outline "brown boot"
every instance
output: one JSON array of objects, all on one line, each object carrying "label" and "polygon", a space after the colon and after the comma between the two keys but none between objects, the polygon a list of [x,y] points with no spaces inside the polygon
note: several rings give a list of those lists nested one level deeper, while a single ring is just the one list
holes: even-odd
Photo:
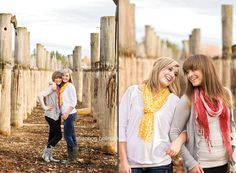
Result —
[{"label": "brown boot", "polygon": [[68,154],[68,158],[66,160],[62,160],[61,163],[66,164],[76,163],[76,160],[73,158],[75,157],[73,153],[73,149],[71,152],[68,148],[67,150]]},{"label": "brown boot", "polygon": [[77,145],[73,148],[73,153],[72,151],[73,155],[73,158],[76,162],[77,160],[78,150]]}]

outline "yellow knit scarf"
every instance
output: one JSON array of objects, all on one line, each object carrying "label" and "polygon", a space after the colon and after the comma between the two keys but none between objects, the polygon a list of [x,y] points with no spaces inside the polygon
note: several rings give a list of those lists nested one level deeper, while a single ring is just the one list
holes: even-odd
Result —
[{"label": "yellow knit scarf", "polygon": [[62,94],[66,88],[69,84],[69,82],[66,83],[60,88],[59,93],[59,106],[62,106],[63,103]]},{"label": "yellow knit scarf", "polygon": [[163,106],[167,99],[170,93],[169,89],[167,88],[165,88],[163,89],[154,96],[152,96],[152,93],[150,88],[145,84],[143,86],[143,90],[144,108],[144,114],[141,121],[139,129],[139,136],[146,142],[150,142],[151,138],[152,140],[152,136],[154,121],[154,112],[158,111]]}]

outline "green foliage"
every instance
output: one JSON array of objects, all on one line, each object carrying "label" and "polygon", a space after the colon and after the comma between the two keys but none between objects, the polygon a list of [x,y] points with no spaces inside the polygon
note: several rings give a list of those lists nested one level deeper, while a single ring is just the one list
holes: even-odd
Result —
[{"label": "green foliage", "polygon": [[65,57],[66,56],[61,54],[57,51],[51,51],[50,53],[50,57],[56,57],[56,59],[61,61],[63,65],[64,64],[66,63]]},{"label": "green foliage", "polygon": [[178,54],[179,49],[177,45],[173,43],[168,40],[165,41],[168,48],[172,49],[172,50],[176,56],[177,53]]},{"label": "green foliage", "polygon": [[50,53],[50,57],[56,57],[57,60],[62,60],[66,57],[65,56],[61,54],[57,51],[51,51]]}]

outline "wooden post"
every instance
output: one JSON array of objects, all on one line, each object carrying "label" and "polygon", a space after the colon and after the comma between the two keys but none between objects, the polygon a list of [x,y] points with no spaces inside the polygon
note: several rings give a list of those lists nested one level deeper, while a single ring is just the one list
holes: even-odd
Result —
[{"label": "wooden post", "polygon": [[120,0],[118,1],[119,13],[119,49],[120,55],[124,54],[127,50],[128,45],[129,43],[127,41],[127,33],[129,29],[127,24],[128,22],[128,6],[129,0]]},{"label": "wooden post", "polygon": [[153,29],[150,25],[146,25],[145,28],[145,44],[146,54],[148,58],[155,58],[156,54],[157,41],[156,38],[155,31],[154,33]]},{"label": "wooden post", "polygon": [[138,44],[137,45],[136,57],[141,58],[147,57],[146,56],[145,51],[145,46],[143,42],[142,42]]},{"label": "wooden post", "polygon": [[77,46],[74,48],[73,55],[73,69],[74,71],[78,71],[81,70],[81,55],[82,47],[81,46]]},{"label": "wooden post", "polygon": [[91,83],[90,87],[91,95],[91,109],[92,113],[95,118],[99,118],[96,116],[98,115],[97,108],[98,103],[99,99],[97,93],[97,79],[96,74],[99,73],[95,71],[96,67],[95,63],[98,62],[99,62],[99,34],[97,33],[91,33],[90,36],[90,40],[91,50],[90,48],[91,54]]},{"label": "wooden post", "polygon": [[98,98],[100,98],[99,107],[99,113],[100,115],[98,119],[99,121],[99,125],[101,128],[102,137],[106,140],[102,141],[104,143],[103,148],[108,152],[113,153],[117,151],[116,141],[117,135],[116,131],[117,127],[116,114],[116,106],[114,102],[116,98],[116,76],[114,72],[116,65],[115,42],[115,16],[107,16],[101,18],[100,35],[100,61],[103,67],[100,73],[99,80],[98,92]]},{"label": "wooden post", "polygon": [[26,65],[29,69],[30,65],[30,32],[27,32],[26,37]]},{"label": "wooden post", "polygon": [[161,48],[162,56],[166,56],[167,49],[167,45],[165,41],[162,41]]},{"label": "wooden post", "polygon": [[42,44],[38,43],[36,45],[36,62],[37,66],[39,69],[43,69],[44,65],[43,67],[43,62],[44,50],[44,46]]},{"label": "wooden post", "polygon": [[[22,99],[24,100],[20,100],[23,102],[23,120],[26,120],[27,118],[27,99],[28,89],[27,87],[23,87],[23,97]],[[26,86],[28,86],[27,83],[28,80],[26,70],[22,70],[23,81],[23,85]]]},{"label": "wooden post", "polygon": [[0,29],[1,27],[0,34],[0,56],[1,62],[5,62],[9,63],[11,62],[12,52],[11,53],[12,44],[11,46],[12,40],[12,30],[11,19],[12,15],[10,14],[4,13],[0,13]]},{"label": "wooden post", "polygon": [[156,57],[158,57],[156,58],[161,57],[161,41],[159,36],[156,36]]},{"label": "wooden post", "polygon": [[199,28],[195,28],[192,32],[192,40],[191,44],[192,48],[192,52],[195,56],[195,54],[200,54],[200,49],[201,43],[200,38],[201,40],[200,35],[200,30]]},{"label": "wooden post", "polygon": [[[234,98],[234,102],[236,98],[236,77],[235,79],[236,73],[236,45],[235,43],[232,47],[232,64],[231,69],[232,67],[231,76],[231,90],[233,94]],[[236,104],[235,102],[234,104]]]},{"label": "wooden post", "polygon": [[1,14],[0,15],[0,65],[1,69],[0,71],[1,97],[0,103],[1,107],[0,116],[0,134],[6,135],[10,135],[11,129],[10,125],[11,109],[11,74],[12,66],[11,68],[12,47],[12,30],[11,19],[12,15],[10,14],[3,13]]},{"label": "wooden post", "polygon": [[100,22],[100,45],[101,43],[100,50],[100,60],[101,64],[108,68],[114,68],[115,60],[115,21],[115,17],[113,16],[104,16],[106,17],[101,17]]},{"label": "wooden post", "polygon": [[82,47],[80,46],[76,46],[73,51],[73,67],[74,73],[73,71],[73,76],[74,82],[73,80],[76,89],[77,97],[78,101],[80,102],[84,101],[82,100],[83,94],[83,72],[81,66],[81,53]]},{"label": "wooden post", "polygon": [[22,127],[23,125],[23,117],[24,105],[27,105],[27,101],[24,99],[28,96],[24,94],[24,85],[28,85],[24,83],[24,77],[27,77],[23,74],[25,69],[22,68],[26,66],[26,47],[27,49],[26,40],[26,36],[28,35],[27,30],[25,27],[17,27],[15,33],[15,65],[13,70],[12,85],[12,109],[11,124],[16,127]]},{"label": "wooden post", "polygon": [[51,64],[50,63],[50,55],[49,51],[46,51],[46,63],[45,68],[46,70],[50,70],[51,65],[50,67]]},{"label": "wooden post", "polygon": [[26,103],[25,101],[26,113],[26,118],[28,118],[29,114],[30,116],[31,110],[31,106],[30,106],[32,102],[31,94],[30,90],[31,91],[30,89],[31,85],[32,85],[30,79],[31,81],[30,75],[30,71],[27,67],[27,69],[25,69],[25,75],[26,83],[25,81],[24,86],[28,86],[29,87],[24,87],[26,91],[25,93],[26,93],[25,97]]},{"label": "wooden post", "polygon": [[99,33],[91,33],[90,36],[91,53],[91,66],[92,72],[95,68],[95,63],[98,62],[99,62]]},{"label": "wooden post", "polygon": [[119,59],[119,100],[120,100],[122,95],[123,95],[127,86],[126,82],[126,78],[127,78],[125,71],[126,72],[125,66],[126,64],[125,65],[126,59],[126,57],[120,56]]},{"label": "wooden post", "polygon": [[189,56],[189,41],[188,40],[184,40],[182,41],[183,45],[183,48],[181,58],[184,59],[188,58]]},{"label": "wooden post", "polygon": [[145,28],[145,46],[146,56],[148,57],[152,56],[150,55],[151,53],[151,49],[150,48],[151,42],[150,44],[151,36],[152,29],[150,25],[146,25]]},{"label": "wooden post", "polygon": [[192,34],[190,34],[189,37],[189,56],[192,56],[193,54],[193,46],[192,48],[193,44],[192,41],[193,43],[192,38]]},{"label": "wooden post", "polygon": [[233,14],[233,6],[231,5],[222,5],[222,41],[223,43],[222,54],[223,52],[222,57],[223,73],[222,77],[223,75],[222,81],[223,79],[223,85],[228,88],[231,89],[230,71],[231,67],[231,59],[232,53],[231,55],[232,38]]},{"label": "wooden post", "polygon": [[33,106],[33,102],[32,98],[33,99],[31,91],[32,83],[31,85],[31,80],[30,63],[30,32],[27,31],[26,33],[25,44],[25,48],[26,46],[25,50],[26,52],[25,51],[26,56],[25,57],[26,61],[25,59],[26,72],[28,80],[27,81],[26,85],[30,87],[28,89],[27,92],[27,114],[29,115],[31,113]]},{"label": "wooden post", "polygon": [[73,56],[72,55],[68,55],[68,67],[71,69],[73,69]]},{"label": "wooden post", "polygon": [[91,109],[91,74],[90,70],[83,70],[83,84],[82,99],[82,107],[85,107]]},{"label": "wooden post", "polygon": [[134,55],[136,54],[136,49],[135,32],[135,4],[129,4],[128,7],[128,12],[127,10],[128,16],[126,16],[128,21],[126,24],[127,24],[129,28],[124,32],[127,32],[128,38],[127,36],[128,40],[126,41],[128,45],[127,50],[129,54]]},{"label": "wooden post", "polygon": [[47,52],[46,48],[44,48],[43,51],[43,70],[47,70],[46,69],[47,63],[46,65]]},{"label": "wooden post", "polygon": [[232,69],[236,69],[236,44],[232,45],[232,49],[231,47],[232,53]]},{"label": "wooden post", "polygon": [[19,64],[23,65],[24,64],[25,52],[24,48],[25,46],[25,35],[27,32],[26,28],[24,27],[18,27],[17,29],[16,27],[15,36],[15,64]]}]

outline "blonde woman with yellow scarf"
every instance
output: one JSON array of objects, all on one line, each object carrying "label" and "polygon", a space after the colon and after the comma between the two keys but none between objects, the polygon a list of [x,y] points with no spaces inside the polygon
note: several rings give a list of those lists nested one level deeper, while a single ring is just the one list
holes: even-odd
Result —
[{"label": "blonde woman with yellow scarf", "polygon": [[77,163],[76,159],[78,150],[77,147],[77,143],[74,126],[74,123],[77,117],[77,112],[75,108],[77,104],[77,101],[76,90],[72,82],[71,70],[69,69],[64,69],[62,72],[62,78],[64,85],[60,88],[59,99],[61,113],[61,117],[64,121],[64,137],[66,141],[67,145],[67,148],[68,156],[67,160],[63,160],[62,163]]},{"label": "blonde woman with yellow scarf", "polygon": [[163,172],[168,173],[172,173],[171,156],[175,156],[178,152],[182,144],[186,139],[186,134],[180,135],[172,144],[170,143],[169,134],[170,127],[175,108],[179,99],[179,85],[178,81],[179,73],[179,64],[174,59],[166,57],[159,57],[154,63],[149,78],[140,85],[133,85],[128,88],[123,96],[122,96],[119,107],[119,173],[158,173]]}]

